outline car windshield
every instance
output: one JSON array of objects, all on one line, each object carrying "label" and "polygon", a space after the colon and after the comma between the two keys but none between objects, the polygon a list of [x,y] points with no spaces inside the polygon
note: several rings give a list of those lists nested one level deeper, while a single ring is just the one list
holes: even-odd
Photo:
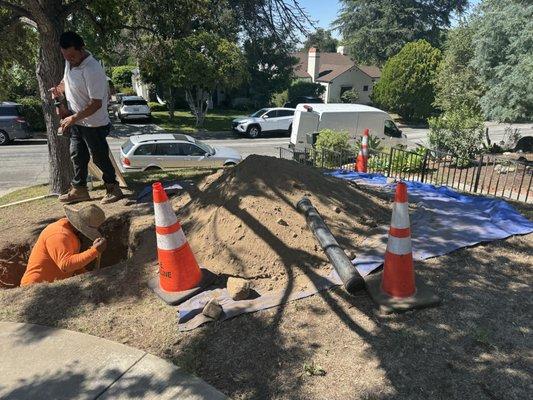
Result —
[{"label": "car windshield", "polygon": [[144,100],[126,100],[122,103],[127,106],[143,105],[147,105],[147,102]]},{"label": "car windshield", "polygon": [[252,114],[251,113],[251,117],[258,117],[262,115],[268,111],[268,109],[264,108],[265,109],[260,109],[260,110]]},{"label": "car windshield", "polygon": [[207,145],[207,144],[195,139],[194,142],[195,144],[203,150],[211,155],[215,155],[215,151],[211,146]]}]

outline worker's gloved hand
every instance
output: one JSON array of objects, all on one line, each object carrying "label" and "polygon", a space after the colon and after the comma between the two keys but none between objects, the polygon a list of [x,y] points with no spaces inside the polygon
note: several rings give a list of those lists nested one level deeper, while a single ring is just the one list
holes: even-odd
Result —
[{"label": "worker's gloved hand", "polygon": [[104,252],[107,247],[107,240],[104,238],[97,238],[93,243],[92,247],[96,249],[100,254]]}]

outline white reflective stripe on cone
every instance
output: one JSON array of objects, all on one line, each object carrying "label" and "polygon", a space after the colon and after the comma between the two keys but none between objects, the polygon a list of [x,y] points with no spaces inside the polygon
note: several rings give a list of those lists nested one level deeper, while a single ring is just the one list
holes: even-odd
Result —
[{"label": "white reflective stripe on cone", "polygon": [[399,238],[389,235],[387,246],[387,252],[392,253],[398,255],[403,255],[408,254],[412,252],[411,239],[410,237],[403,238]]},{"label": "white reflective stripe on cone", "polygon": [[175,213],[169,201],[162,203],[154,203],[155,225],[161,227],[165,227],[173,225],[177,222],[177,218]]},{"label": "white reflective stripe on cone", "polygon": [[171,234],[164,235],[160,234],[156,234],[157,238],[157,247],[162,250],[174,250],[179,248],[183,246],[187,241],[182,229]]},{"label": "white reflective stripe on cone", "polygon": [[410,224],[408,210],[408,203],[393,203],[393,209],[391,223],[391,227],[402,229],[409,228]]}]

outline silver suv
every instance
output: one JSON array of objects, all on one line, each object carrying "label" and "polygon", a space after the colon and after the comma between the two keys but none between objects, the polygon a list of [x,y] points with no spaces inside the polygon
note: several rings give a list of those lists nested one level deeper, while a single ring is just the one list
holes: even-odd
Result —
[{"label": "silver suv", "polygon": [[292,128],[292,123],[295,109],[291,108],[264,108],[254,113],[247,117],[246,116],[237,118],[232,121],[232,130],[237,133],[246,135],[251,138],[257,138],[263,133],[285,133],[290,136]]},{"label": "silver suv", "polygon": [[34,137],[33,136],[29,125],[22,116],[21,108],[20,104],[9,102],[0,102],[0,145],[6,145],[16,139],[25,139]]},{"label": "silver suv", "polygon": [[190,136],[181,134],[144,134],[130,137],[128,141],[123,144],[121,150],[121,164],[125,171],[143,170],[141,171],[172,169],[186,167],[211,167],[234,166],[242,160],[240,153],[232,148],[224,147],[212,147]]},{"label": "silver suv", "polygon": [[125,96],[121,98],[121,101],[117,109],[116,114],[119,119],[123,123],[127,120],[140,120],[138,119],[151,120],[151,111],[149,106],[147,102],[142,97],[138,96]]}]

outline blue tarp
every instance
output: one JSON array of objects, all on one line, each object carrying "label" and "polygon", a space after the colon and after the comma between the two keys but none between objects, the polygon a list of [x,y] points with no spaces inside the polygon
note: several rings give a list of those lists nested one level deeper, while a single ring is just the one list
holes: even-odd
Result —
[{"label": "blue tarp", "polygon": [[[463,247],[471,246],[478,243],[502,239],[518,234],[525,234],[533,232],[533,222],[528,220],[506,201],[494,198],[461,194],[447,187],[437,187],[433,185],[416,182],[407,182],[409,201],[417,204],[417,209],[410,214],[414,260],[421,260],[445,254]],[[382,264],[386,246],[388,225],[379,229],[376,234],[366,239],[358,256],[353,262],[361,273],[365,275],[377,268]],[[395,184],[387,184],[387,178],[380,174],[369,174],[343,171],[339,170],[328,174],[335,177],[375,186],[380,186],[392,193]]]}]

